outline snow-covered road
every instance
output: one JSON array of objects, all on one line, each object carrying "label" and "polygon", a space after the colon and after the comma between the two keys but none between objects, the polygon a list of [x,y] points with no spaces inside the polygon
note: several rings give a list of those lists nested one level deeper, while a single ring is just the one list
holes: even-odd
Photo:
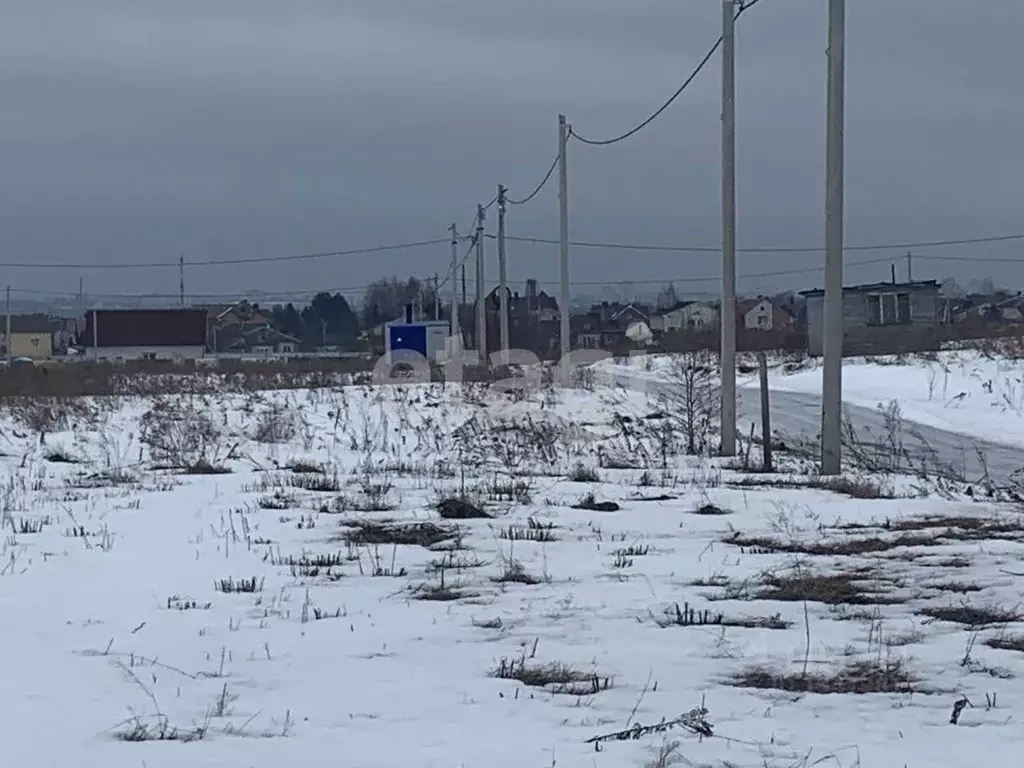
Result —
[{"label": "snow-covered road", "polygon": [[[905,447],[913,454],[932,453],[940,463],[965,470],[968,479],[976,479],[982,476],[986,466],[990,477],[997,482],[1005,481],[1015,471],[1024,467],[1024,453],[1020,448],[966,436],[903,419],[902,437]],[[781,437],[816,443],[820,432],[821,408],[820,396],[816,394],[771,390],[771,404],[772,431]],[[886,434],[884,419],[879,411],[847,403],[844,407],[862,442],[876,442]],[[746,430],[752,422],[760,435],[760,394],[757,389],[741,388],[738,393],[738,408],[740,427]],[[979,455],[984,458],[984,467]]]}]

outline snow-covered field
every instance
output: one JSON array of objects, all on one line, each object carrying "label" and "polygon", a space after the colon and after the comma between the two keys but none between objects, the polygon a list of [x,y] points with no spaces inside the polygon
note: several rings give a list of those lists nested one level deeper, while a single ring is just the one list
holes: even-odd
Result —
[{"label": "snow-covered field", "polygon": [[[843,362],[843,397],[846,402],[870,408],[896,400],[906,420],[984,440],[1024,446],[1024,360],[988,356],[969,351],[941,352],[932,359],[913,357],[904,358],[852,359]],[[774,390],[820,394],[822,382],[820,367],[801,365],[788,370],[784,365],[773,368],[769,384]],[[747,379],[743,384],[756,387],[758,381]]]},{"label": "snow-covered field", "polygon": [[[638,392],[537,391],[519,397],[482,388],[437,385],[104,402],[48,411],[28,405],[2,423],[4,537],[0,559],[0,730],[4,765],[108,768],[232,766],[514,768],[658,766],[1017,766],[1024,743],[1014,675],[1024,673],[1024,628],[1019,622],[1024,522],[1016,506],[904,479],[854,477],[844,484],[821,484],[795,459],[783,460],[790,474],[766,477],[731,464],[681,455],[678,429]],[[625,740],[587,741],[659,722]],[[969,700],[952,726],[954,703]]]}]

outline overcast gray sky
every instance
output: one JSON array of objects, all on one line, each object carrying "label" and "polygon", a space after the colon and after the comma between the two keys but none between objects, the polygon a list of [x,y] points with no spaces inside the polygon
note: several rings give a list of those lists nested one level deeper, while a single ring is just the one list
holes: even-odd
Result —
[{"label": "overcast gray sky", "polygon": [[[464,227],[502,181],[514,196],[528,194],[554,156],[557,114],[562,110],[582,135],[603,139],[637,123],[677,87],[720,33],[721,5],[710,0],[3,0],[0,44],[0,261],[83,264],[233,258],[355,248],[441,236],[454,219]],[[1024,108],[1019,77],[1024,68],[1024,4],[1017,0],[852,0],[848,1],[847,239],[849,244],[983,236],[1024,231],[1020,209],[1024,159]],[[826,0],[764,0],[738,23],[739,246],[818,246],[823,239]],[[569,147],[572,238],[713,247],[719,243],[720,66],[718,58],[668,112],[638,136],[611,148]],[[358,287],[379,276],[445,273],[450,248],[441,245],[408,252],[297,263],[187,269],[187,293],[214,293],[252,288],[286,290]],[[716,284],[684,281],[719,274],[715,254],[642,254],[573,249],[573,280],[608,283],[675,279],[678,291],[715,291]],[[92,292],[178,291],[177,270],[3,270],[0,281],[26,288],[76,292],[80,275]],[[993,277],[1024,288],[1024,269],[1016,264],[920,261],[914,277]],[[509,212],[510,234],[557,236],[554,183],[530,205]],[[557,279],[556,248],[510,245],[511,278]],[[739,274],[811,267],[822,259],[813,253],[740,256]],[[1024,258],[1024,243],[918,250],[918,254]],[[741,280],[741,290],[804,288],[821,284],[820,272]],[[846,268],[850,282],[888,278],[888,264]],[[885,254],[852,254],[848,263]]]}]

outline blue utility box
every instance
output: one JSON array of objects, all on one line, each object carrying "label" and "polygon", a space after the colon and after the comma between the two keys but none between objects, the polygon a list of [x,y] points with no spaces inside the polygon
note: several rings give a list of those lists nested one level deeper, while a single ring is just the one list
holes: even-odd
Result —
[{"label": "blue utility box", "polygon": [[402,361],[403,353],[414,353],[429,361],[436,361],[445,354],[447,340],[449,333],[449,323],[445,321],[425,321],[413,322],[411,308],[407,308],[404,320],[387,322],[385,336],[385,353],[389,362],[393,364]]}]

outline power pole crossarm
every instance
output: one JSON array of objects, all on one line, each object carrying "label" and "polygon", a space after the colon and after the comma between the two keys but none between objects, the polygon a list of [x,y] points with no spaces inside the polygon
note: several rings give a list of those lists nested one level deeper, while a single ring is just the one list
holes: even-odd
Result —
[{"label": "power pole crossarm", "polygon": [[845,0],[829,0],[829,23],[826,173],[826,238],[823,346],[823,369],[821,451],[821,475],[838,475],[841,471],[842,364],[844,335],[843,322],[844,152],[845,40]]},{"label": "power pole crossarm", "polygon": [[721,455],[733,457],[736,453],[736,344],[737,340],[736,285],[736,230],[735,147],[735,50],[734,41],[735,19],[735,0],[723,0],[722,71],[722,298],[720,330],[721,334]]}]

